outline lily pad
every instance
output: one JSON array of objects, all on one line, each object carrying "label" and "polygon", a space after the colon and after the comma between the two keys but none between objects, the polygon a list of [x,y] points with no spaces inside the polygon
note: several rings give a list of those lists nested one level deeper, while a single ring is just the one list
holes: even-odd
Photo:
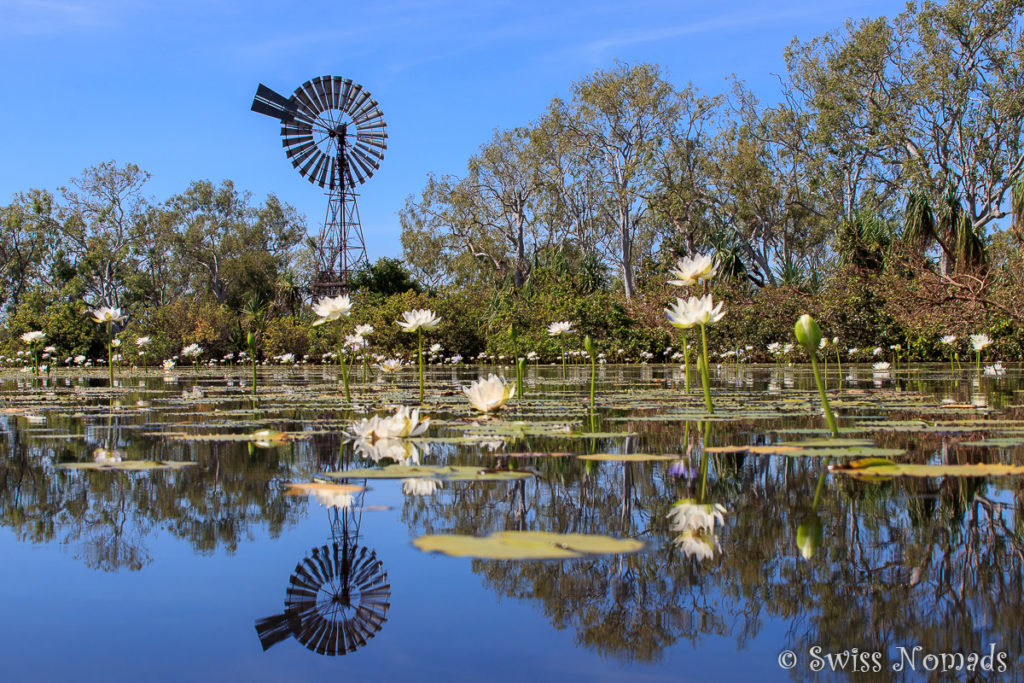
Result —
[{"label": "lily pad", "polygon": [[319,493],[335,493],[339,494],[350,493],[357,493],[366,489],[362,486],[347,484],[335,484],[323,482],[306,482],[304,483],[288,483],[284,492],[288,495],[309,495]]},{"label": "lily pad", "polygon": [[679,459],[680,455],[664,455],[636,453],[634,454],[590,454],[576,456],[582,460],[605,461],[634,462],[658,461],[675,460]]},{"label": "lily pad", "polygon": [[841,466],[830,466],[828,470],[852,476],[868,478],[887,478],[901,476],[928,477],[950,476],[967,477],[1002,476],[1015,476],[1024,475],[1024,466],[994,463],[931,465],[921,464],[901,464],[880,458],[867,458]]},{"label": "lily pad", "polygon": [[419,549],[428,552],[439,552],[450,556],[489,559],[523,560],[528,559],[567,559],[581,557],[586,554],[615,554],[635,552],[643,548],[643,542],[633,539],[616,539],[608,536],[577,534],[561,534],[546,532],[534,532],[506,531],[492,534],[486,537],[478,537],[456,534],[430,535],[417,538],[413,543]]},{"label": "lily pad", "polygon": [[133,471],[166,470],[179,470],[198,464],[194,462],[178,461],[123,460],[123,461],[92,462],[72,463],[62,463],[55,466],[59,468],[83,470],[110,470]]}]

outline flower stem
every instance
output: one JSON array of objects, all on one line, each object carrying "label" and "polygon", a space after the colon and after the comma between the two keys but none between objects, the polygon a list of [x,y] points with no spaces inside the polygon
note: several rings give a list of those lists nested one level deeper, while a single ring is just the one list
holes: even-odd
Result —
[{"label": "flower stem", "polygon": [[977,357],[976,366],[976,370],[978,375],[980,375],[981,371],[980,359],[981,351],[977,349],[976,354],[976,359]]},{"label": "flower stem", "polygon": [[839,385],[841,389],[843,381],[843,376],[839,348],[836,344],[835,350],[839,376]]},{"label": "flower stem", "polygon": [[566,372],[566,361],[565,346],[564,339],[562,339],[561,344],[562,366],[562,379],[565,380],[567,375]]},{"label": "flower stem", "polygon": [[682,330],[684,365],[685,391],[688,395],[691,391],[690,384],[690,368],[689,361],[688,338],[686,330]]},{"label": "flower stem", "polygon": [[829,403],[827,395],[817,363],[816,353],[810,354],[813,372],[823,407],[827,423],[833,437],[839,437],[839,431]]},{"label": "flower stem", "polygon": [[349,388],[348,369],[344,354],[343,331],[339,321],[339,331],[338,354],[339,361],[345,394],[346,403],[351,401]]},{"label": "flower stem", "polygon": [[592,412],[596,408],[595,399],[596,365],[596,358],[591,354],[590,357],[591,371],[590,394],[590,403]]},{"label": "flower stem", "polygon": [[108,361],[109,381],[111,388],[114,386],[114,377],[112,357],[112,324],[109,320],[107,323],[108,337]]},{"label": "flower stem", "polygon": [[419,380],[419,398],[421,404],[424,400],[424,378],[423,355],[422,328],[417,330],[418,336],[418,358]]},{"label": "flower stem", "polygon": [[709,371],[706,336],[706,325],[701,324],[702,357],[700,364],[702,385],[704,394],[706,408],[709,414],[714,414],[714,409],[711,397],[709,379]]}]

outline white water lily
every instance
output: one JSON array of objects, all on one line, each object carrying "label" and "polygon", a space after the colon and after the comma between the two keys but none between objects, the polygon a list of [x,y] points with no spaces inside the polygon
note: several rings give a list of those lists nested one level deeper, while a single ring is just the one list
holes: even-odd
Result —
[{"label": "white water lily", "polygon": [[151,343],[151,338],[148,336],[138,337],[135,341],[136,345],[141,348],[147,346]]},{"label": "white water lily", "polygon": [[680,286],[693,286],[703,279],[711,279],[717,272],[718,264],[714,256],[697,253],[692,256],[687,256],[678,260],[676,266],[669,273],[677,279],[669,280],[669,284]]},{"label": "white water lily", "polygon": [[486,379],[479,379],[471,383],[468,388],[464,387],[463,390],[472,406],[479,411],[486,413],[499,408],[515,395],[516,388],[514,383],[507,383],[501,378],[492,374]]},{"label": "white water lily", "polygon": [[686,304],[688,311],[687,315],[698,324],[705,325],[711,325],[718,322],[725,316],[722,310],[723,302],[719,302],[716,307],[713,303],[712,296],[709,294],[702,297],[691,297],[687,300]]},{"label": "white water lily", "polygon": [[873,370],[876,372],[887,372],[891,367],[889,362],[877,362],[873,364]]},{"label": "white water lily", "polygon": [[318,302],[314,303],[312,307],[319,319],[313,323],[313,327],[351,315],[352,305],[350,298],[347,294],[343,294],[336,297],[323,297]]},{"label": "white water lily", "polygon": [[197,357],[203,353],[203,350],[198,344],[194,343],[183,348],[180,353],[180,356],[193,358]]},{"label": "white water lily", "polygon": [[429,331],[435,329],[442,320],[433,311],[425,309],[417,309],[410,311],[406,311],[402,313],[403,320],[397,322],[404,332],[412,333],[421,330]]},{"label": "white water lily", "polygon": [[354,334],[364,337],[368,336],[374,332],[374,327],[369,324],[360,324],[355,327]]},{"label": "white water lily", "polygon": [[405,365],[403,360],[394,358],[390,358],[384,360],[377,364],[377,366],[383,373],[392,373],[400,370]]},{"label": "white water lily", "polygon": [[345,336],[344,346],[354,351],[357,351],[367,347],[368,344],[362,335],[357,334],[354,334]]},{"label": "white water lily", "polygon": [[952,344],[956,341],[957,337],[954,335],[948,335],[944,336],[940,339],[941,343],[948,345]]},{"label": "white water lily", "polygon": [[110,343],[110,345],[114,348],[118,348],[120,347],[122,343],[120,339],[114,338]]},{"label": "white water lily", "polygon": [[76,364],[80,365],[84,363],[87,359],[85,355],[80,354],[75,356],[73,360]]},{"label": "white water lily", "polygon": [[167,359],[162,362],[162,367],[166,370],[173,369],[176,365],[176,361],[173,359]]},{"label": "white water lily", "polygon": [[562,321],[560,322],[554,322],[548,325],[547,329],[549,336],[559,336],[565,334],[570,334],[574,332],[571,321]]},{"label": "white water lily", "polygon": [[401,479],[403,494],[411,496],[428,496],[433,494],[436,490],[442,486],[442,481],[429,477],[416,477],[416,478]]},{"label": "white water lily", "polygon": [[692,312],[687,301],[681,298],[677,298],[673,306],[664,309],[670,324],[679,329],[689,329],[697,325],[697,321],[692,318]]},{"label": "white water lily", "polygon": [[93,320],[98,323],[104,323],[119,322],[127,318],[122,313],[121,308],[103,307],[90,310]]},{"label": "white water lily", "polygon": [[27,344],[32,344],[40,342],[45,338],[46,334],[41,331],[31,331],[21,334],[20,339]]},{"label": "white water lily", "polygon": [[992,340],[985,334],[974,334],[970,336],[970,340],[973,350],[980,352],[992,344]]}]

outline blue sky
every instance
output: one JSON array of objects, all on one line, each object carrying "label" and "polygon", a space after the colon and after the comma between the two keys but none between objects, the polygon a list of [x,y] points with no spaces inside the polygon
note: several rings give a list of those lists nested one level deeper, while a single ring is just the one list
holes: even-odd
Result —
[{"label": "blue sky", "polygon": [[272,192],[304,213],[314,232],[322,223],[326,202],[322,191],[299,176],[283,154],[275,120],[248,111],[259,81],[286,95],[314,75],[340,75],[362,84],[378,100],[388,122],[389,148],[377,174],[360,188],[359,205],[370,258],[400,255],[398,212],[408,195],[421,192],[427,173],[462,173],[468,157],[496,130],[528,124],[542,113],[553,97],[566,95],[572,82],[619,61],[659,63],[678,86],[690,82],[710,93],[723,92],[730,73],[742,78],[763,98],[773,99],[784,47],[795,36],[805,40],[842,25],[846,18],[897,14],[905,6],[901,0],[659,1],[411,0],[304,2],[223,0],[0,0],[0,136],[0,202],[29,187],[54,189],[90,166],[106,160],[135,163],[153,175],[146,192],[160,202],[198,179],[230,179],[259,198]]}]

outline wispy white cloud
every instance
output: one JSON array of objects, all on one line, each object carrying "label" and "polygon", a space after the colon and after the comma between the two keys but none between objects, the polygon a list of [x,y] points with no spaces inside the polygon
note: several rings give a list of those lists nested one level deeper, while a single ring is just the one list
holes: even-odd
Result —
[{"label": "wispy white cloud", "polygon": [[106,25],[111,19],[112,10],[118,3],[84,0],[4,0],[0,5],[0,35],[27,36],[55,34],[86,29],[93,29]]}]

